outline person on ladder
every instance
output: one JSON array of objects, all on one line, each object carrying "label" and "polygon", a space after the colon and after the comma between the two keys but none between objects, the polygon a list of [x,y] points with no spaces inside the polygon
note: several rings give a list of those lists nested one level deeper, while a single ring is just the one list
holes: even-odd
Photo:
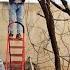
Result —
[{"label": "person on ladder", "polygon": [[[25,0],[9,0],[9,24],[11,24],[10,27],[9,37],[12,38],[14,34],[13,33],[13,24],[10,23],[13,23],[18,22],[22,24],[23,22],[23,15],[24,11],[23,13],[24,9],[24,4]],[[17,24],[17,33],[16,38],[19,39],[21,38],[21,35],[20,24]]]}]

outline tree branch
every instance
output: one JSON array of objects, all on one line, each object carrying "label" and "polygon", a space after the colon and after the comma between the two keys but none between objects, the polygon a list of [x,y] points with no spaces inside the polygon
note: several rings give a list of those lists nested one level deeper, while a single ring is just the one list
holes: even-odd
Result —
[{"label": "tree branch", "polygon": [[51,3],[55,6],[62,11],[66,13],[70,16],[70,11],[68,7],[67,2],[63,0],[61,0],[63,5],[64,5],[65,9],[64,9],[60,6],[51,0]]}]

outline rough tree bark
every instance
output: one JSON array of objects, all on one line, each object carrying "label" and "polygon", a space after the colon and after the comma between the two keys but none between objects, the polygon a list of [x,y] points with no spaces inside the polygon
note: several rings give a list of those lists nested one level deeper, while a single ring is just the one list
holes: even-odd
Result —
[{"label": "rough tree bark", "polygon": [[55,32],[54,22],[52,14],[50,10],[50,5],[49,7],[50,3],[50,0],[38,0],[41,7],[43,11],[45,17],[48,30],[48,31],[51,41],[52,48],[54,53],[55,59],[55,69],[57,70],[61,70],[60,60],[59,53],[59,52],[56,39]]}]

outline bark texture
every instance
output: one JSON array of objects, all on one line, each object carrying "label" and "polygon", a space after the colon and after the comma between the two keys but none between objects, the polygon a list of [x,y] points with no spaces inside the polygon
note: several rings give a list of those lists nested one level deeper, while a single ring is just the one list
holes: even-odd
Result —
[{"label": "bark texture", "polygon": [[57,70],[61,70],[60,60],[59,53],[59,52],[56,39],[55,32],[54,22],[52,14],[50,10],[50,0],[38,0],[39,2],[45,17],[48,30],[49,36],[51,40],[51,43],[54,54],[55,58],[55,69]]}]

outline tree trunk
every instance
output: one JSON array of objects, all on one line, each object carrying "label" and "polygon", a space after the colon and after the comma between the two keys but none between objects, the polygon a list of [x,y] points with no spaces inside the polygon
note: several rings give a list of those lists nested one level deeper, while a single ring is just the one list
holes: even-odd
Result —
[{"label": "tree trunk", "polygon": [[50,10],[50,5],[49,7],[50,3],[50,0],[45,0],[47,1],[43,0],[38,0],[43,11],[45,17],[48,30],[48,31],[51,41],[52,48],[54,52],[55,60],[55,69],[57,70],[61,70],[60,60],[58,48],[56,39],[55,34],[54,22],[52,14]]}]

